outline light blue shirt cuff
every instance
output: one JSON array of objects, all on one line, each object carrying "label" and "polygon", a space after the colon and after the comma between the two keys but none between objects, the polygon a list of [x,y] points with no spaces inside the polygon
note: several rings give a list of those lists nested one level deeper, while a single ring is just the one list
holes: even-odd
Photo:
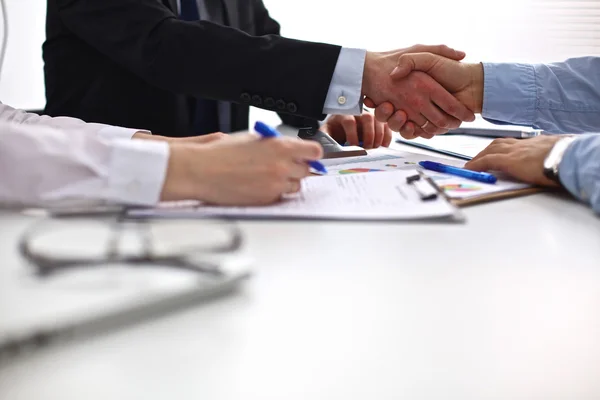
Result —
[{"label": "light blue shirt cuff", "polygon": [[534,66],[529,64],[491,63],[483,63],[484,73],[484,90],[482,116],[491,122],[503,124],[509,123],[514,125],[533,126],[535,122],[537,97],[536,92],[536,78]]},{"label": "light blue shirt cuff", "polygon": [[559,167],[559,178],[564,187],[574,196],[580,200],[591,205],[595,212],[600,214],[600,134],[585,134],[573,141],[564,154]]},{"label": "light blue shirt cuff", "polygon": [[323,114],[332,114],[361,115],[363,104],[362,93],[362,84],[366,51],[361,49],[342,48],[339,55],[324,105]]},{"label": "light blue shirt cuff", "polygon": [[575,140],[566,150],[560,163],[559,172],[559,178],[563,186],[574,196],[583,201],[583,193],[580,192],[579,188],[577,172],[577,140]]}]

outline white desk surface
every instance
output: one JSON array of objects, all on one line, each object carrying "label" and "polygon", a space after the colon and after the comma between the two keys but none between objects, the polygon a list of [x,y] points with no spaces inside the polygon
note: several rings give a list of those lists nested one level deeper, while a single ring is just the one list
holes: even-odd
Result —
[{"label": "white desk surface", "polygon": [[[467,224],[428,223],[242,222],[249,252],[256,260],[256,273],[241,293],[104,336],[53,347],[20,359],[0,370],[0,400],[39,399],[75,400],[138,399],[257,399],[261,400],[354,399],[600,399],[600,220],[587,208],[561,195],[537,195],[466,208]],[[18,263],[14,243],[29,218],[6,212],[0,215],[0,252],[2,263]]]}]

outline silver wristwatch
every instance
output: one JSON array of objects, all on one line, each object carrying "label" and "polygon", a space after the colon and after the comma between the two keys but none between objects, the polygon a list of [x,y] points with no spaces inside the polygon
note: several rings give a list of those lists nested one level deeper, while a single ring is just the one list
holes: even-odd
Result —
[{"label": "silver wristwatch", "polygon": [[577,137],[572,136],[568,136],[563,138],[556,142],[546,157],[543,164],[543,172],[546,177],[551,180],[561,185],[559,177],[559,166],[565,152],[569,146]]}]

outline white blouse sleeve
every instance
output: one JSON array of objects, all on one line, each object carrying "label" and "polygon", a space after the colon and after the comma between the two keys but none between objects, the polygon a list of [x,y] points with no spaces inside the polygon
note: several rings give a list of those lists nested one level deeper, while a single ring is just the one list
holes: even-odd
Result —
[{"label": "white blouse sleeve", "polygon": [[73,131],[90,135],[94,135],[102,139],[108,140],[119,139],[131,139],[136,132],[142,131],[147,132],[142,129],[132,129],[94,123],[87,123],[79,119],[68,117],[57,117],[41,116],[21,110],[15,109],[7,105],[0,103],[0,122],[5,122],[19,125],[51,127],[65,131]]},{"label": "white blouse sleeve", "polygon": [[101,139],[101,131],[107,127],[102,125],[93,135],[88,133],[95,128],[77,120],[68,119],[66,125],[52,118],[37,119],[19,114],[12,115],[21,122],[8,123],[1,121],[4,117],[0,114],[0,205],[43,205],[72,199],[101,200],[112,203],[136,205],[152,205],[158,202],[165,179],[169,155],[169,148],[167,142],[130,139],[118,139],[115,134],[110,141]]}]

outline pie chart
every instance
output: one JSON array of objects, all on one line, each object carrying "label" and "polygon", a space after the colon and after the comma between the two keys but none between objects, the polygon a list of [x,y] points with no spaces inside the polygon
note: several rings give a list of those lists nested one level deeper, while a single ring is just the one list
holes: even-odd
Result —
[{"label": "pie chart", "polygon": [[446,184],[440,185],[440,188],[446,192],[471,192],[481,190],[481,187],[475,185],[465,184],[459,183],[461,184]]},{"label": "pie chart", "polygon": [[353,174],[358,173],[375,172],[379,172],[384,171],[379,169],[359,168],[351,168],[349,169],[339,170],[338,173],[341,174]]}]

